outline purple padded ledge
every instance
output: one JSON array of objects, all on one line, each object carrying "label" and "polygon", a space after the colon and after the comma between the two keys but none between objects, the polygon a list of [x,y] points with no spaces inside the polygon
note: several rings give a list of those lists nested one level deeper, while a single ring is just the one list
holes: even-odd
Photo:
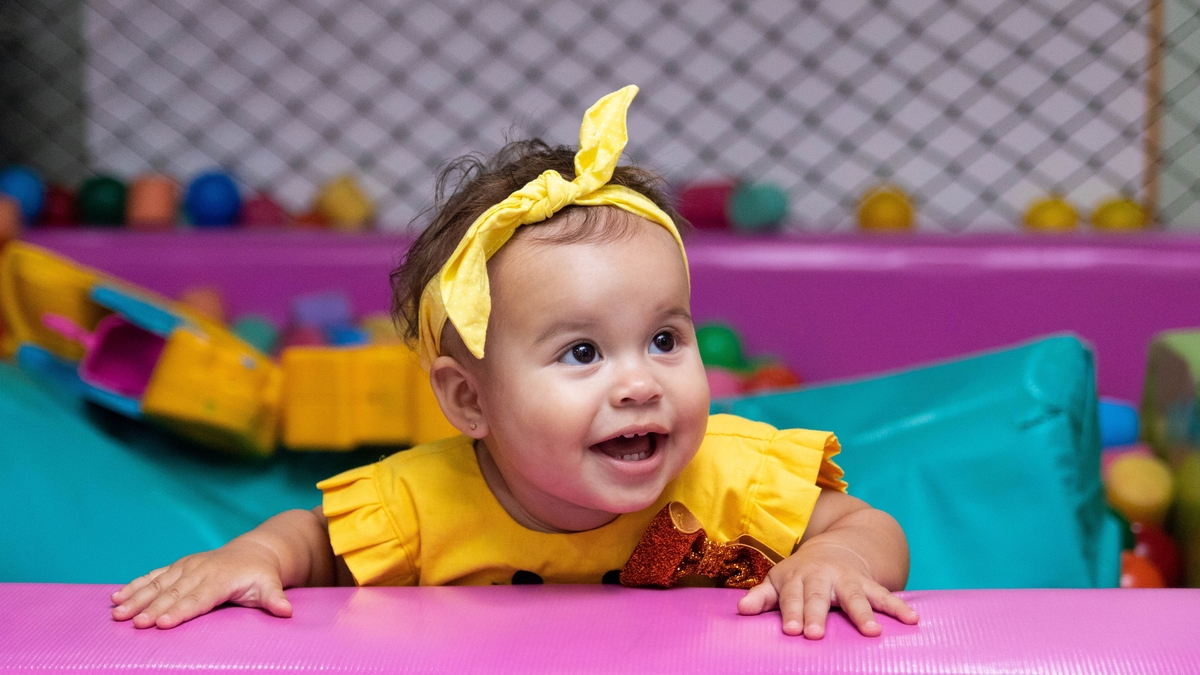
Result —
[{"label": "purple padded ledge", "polygon": [[225,608],[169,631],[141,631],[110,619],[107,598],[115,586],[0,584],[0,671],[166,673],[202,670],[309,673],[489,673],[495,675],[553,673],[644,673],[692,675],[699,673],[992,673],[1007,672],[1195,674],[1200,667],[1200,590],[1035,590],[910,592],[903,595],[923,617],[917,628],[883,618],[883,637],[862,638],[841,614],[832,615],[825,640],[813,641],[781,635],[778,614],[740,618],[734,608],[741,591],[702,589],[647,591],[599,586],[296,589],[289,592],[295,615],[286,621],[249,608]]},{"label": "purple padded ledge", "polygon": [[[1161,329],[1200,326],[1200,237],[1160,233],[1128,235],[819,235],[754,238],[701,231],[687,241],[693,276],[693,308],[696,320],[727,319],[743,331],[751,354],[771,353],[783,358],[810,382],[862,375],[1014,343],[1055,331],[1074,331],[1096,346],[1101,393],[1139,399],[1149,338]],[[298,232],[189,232],[154,234],[102,231],[31,231],[26,239],[171,296],[195,284],[215,284],[224,290],[231,317],[252,310],[282,321],[290,300],[297,293],[341,289],[350,294],[359,312],[387,310],[389,299],[387,275],[409,240],[399,236]]]}]

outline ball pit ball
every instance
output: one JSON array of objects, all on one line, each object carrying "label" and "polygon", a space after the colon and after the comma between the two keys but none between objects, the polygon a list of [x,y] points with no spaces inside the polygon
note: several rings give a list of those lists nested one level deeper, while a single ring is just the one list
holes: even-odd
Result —
[{"label": "ball pit ball", "polygon": [[20,205],[16,200],[6,195],[0,195],[0,244],[18,238],[23,217]]},{"label": "ball pit ball", "polygon": [[179,190],[175,181],[167,176],[156,174],[148,174],[139,177],[132,182],[128,190],[126,223],[133,229],[148,231],[173,230],[177,218],[179,195]]},{"label": "ball pit ball", "polygon": [[232,326],[233,332],[240,338],[264,354],[272,354],[279,339],[279,332],[273,323],[265,317],[253,314],[239,316]]},{"label": "ball pit ball", "polygon": [[303,346],[323,346],[327,344],[325,333],[322,329],[312,326],[298,326],[294,325],[288,327],[279,340],[278,347],[280,351],[290,347]]},{"label": "ball pit ball", "polygon": [[1130,199],[1122,197],[1118,197],[1104,201],[1096,208],[1091,217],[1091,224],[1098,229],[1110,231],[1134,231],[1148,228],[1150,221],[1149,217],[1142,205]]},{"label": "ball pit ball", "polygon": [[857,213],[859,226],[863,229],[873,231],[900,231],[912,229],[915,219],[915,209],[908,195],[896,185],[882,185],[866,192],[860,202]]},{"label": "ball pit ball", "polygon": [[23,222],[30,223],[35,221],[42,208],[46,189],[42,180],[34,170],[24,166],[10,166],[0,172],[0,192],[14,199],[20,206]]},{"label": "ball pit ball", "polygon": [[240,221],[243,226],[252,227],[282,227],[290,224],[291,219],[287,211],[269,196],[261,192],[256,194],[243,204],[240,216]]},{"label": "ball pit ball", "polygon": [[1139,414],[1136,405],[1132,402],[1106,397],[1102,397],[1099,402],[1098,413],[1102,447],[1106,448],[1120,446],[1127,446],[1136,443],[1140,433],[1139,424]]},{"label": "ball pit ball", "polygon": [[186,289],[180,296],[179,301],[200,316],[208,319],[219,324],[225,324],[225,314],[223,294],[219,288],[211,286],[198,286]]},{"label": "ball pit ball", "polygon": [[1134,555],[1150,560],[1160,573],[1166,586],[1171,587],[1177,586],[1181,580],[1182,570],[1179,548],[1171,538],[1161,529],[1149,523],[1136,522],[1131,524],[1131,529],[1135,537],[1135,544],[1133,548]]},{"label": "ball pit ball", "polygon": [[704,366],[716,366],[732,370],[740,370],[745,368],[746,364],[741,339],[733,328],[725,324],[717,323],[709,323],[697,327],[696,332],[697,343]]},{"label": "ball pit ball", "polygon": [[374,216],[374,204],[352,175],[342,175],[333,179],[323,187],[317,198],[314,210],[322,214],[335,229],[348,230],[361,230],[366,228]]},{"label": "ball pit ball", "polygon": [[1157,457],[1128,453],[1115,459],[1109,467],[1106,493],[1109,503],[1130,522],[1145,522],[1161,525],[1173,498],[1173,480],[1170,470],[1162,460]]},{"label": "ball pit ball", "polygon": [[1052,196],[1032,203],[1025,213],[1024,223],[1027,228],[1039,231],[1065,231],[1074,229],[1078,221],[1078,215],[1073,206],[1060,196]]},{"label": "ball pit ball", "polygon": [[1137,556],[1131,551],[1121,551],[1121,571],[1119,581],[1120,588],[1165,588],[1165,583],[1161,574],[1148,559]]},{"label": "ball pit ball", "polygon": [[201,227],[212,227],[229,226],[237,223],[241,205],[241,199],[237,186],[228,174],[218,171],[210,171],[197,176],[189,186],[184,202],[187,213],[192,224]]},{"label": "ball pit ball", "polygon": [[727,206],[736,187],[733,182],[723,181],[690,184],[678,194],[678,208],[681,215],[697,229],[728,229],[730,223],[727,211]]},{"label": "ball pit ball", "polygon": [[126,211],[126,199],[127,193],[125,184],[115,177],[104,175],[90,177],[84,181],[79,190],[77,202],[80,217],[83,223],[93,225],[119,225],[123,223]]},{"label": "ball pit ball", "polygon": [[772,183],[744,183],[737,188],[729,198],[727,213],[729,222],[739,231],[757,231],[773,229],[781,225],[787,216],[788,208],[788,197],[782,188]]},{"label": "ball pit ball", "polygon": [[705,368],[706,375],[710,392],[710,398],[714,399],[735,396],[741,393],[743,385],[742,377],[737,373],[731,370],[717,366],[710,366]]},{"label": "ball pit ball", "polygon": [[785,366],[780,364],[768,364],[758,368],[745,379],[741,389],[745,393],[768,390],[794,388],[801,384],[801,380],[795,373]]},{"label": "ball pit ball", "polygon": [[47,187],[46,195],[39,219],[39,225],[46,227],[68,227],[78,224],[80,219],[77,211],[75,194],[68,187],[58,184],[52,184]]}]

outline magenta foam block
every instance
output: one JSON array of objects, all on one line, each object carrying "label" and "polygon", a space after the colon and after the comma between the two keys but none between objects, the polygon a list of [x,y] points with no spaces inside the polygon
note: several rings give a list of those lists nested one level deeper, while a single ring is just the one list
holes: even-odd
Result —
[{"label": "magenta foam block", "polygon": [[882,617],[883,637],[863,638],[840,612],[832,615],[823,641],[783,636],[778,613],[739,617],[734,606],[742,591],[704,589],[638,590],[601,586],[563,586],[297,589],[289,591],[295,616],[282,620],[255,609],[225,607],[172,630],[141,630],[110,620],[108,597],[114,586],[0,584],[0,672],[102,672],[145,673],[212,672],[532,674],[553,673],[675,674],[720,673],[1059,673],[1195,673],[1200,666],[1200,590],[1035,590],[911,592],[902,595],[923,617],[916,627]]},{"label": "magenta foam block", "polygon": [[[1029,234],[943,235],[918,233],[874,236],[864,234],[748,237],[707,230],[687,239],[692,276],[693,315],[697,323],[722,320],[738,328],[748,353],[775,355],[811,383],[869,374],[1017,343],[1053,332],[1072,331],[1091,343],[1097,351],[1100,394],[1140,401],[1149,342],[1160,330],[1200,326],[1200,236],[1170,233],[1038,235]],[[225,288],[230,316],[259,312],[282,326],[294,295],[342,289],[362,314],[387,311],[390,301],[389,273],[408,246],[407,238],[383,234],[348,235],[328,232],[212,232],[136,233],[120,231],[32,230],[24,238],[171,297],[199,284]]]}]

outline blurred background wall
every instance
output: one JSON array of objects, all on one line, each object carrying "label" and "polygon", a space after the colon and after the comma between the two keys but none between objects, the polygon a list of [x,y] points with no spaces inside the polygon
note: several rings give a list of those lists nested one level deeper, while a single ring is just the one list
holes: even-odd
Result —
[{"label": "blurred background wall", "polygon": [[[777,182],[790,194],[792,223],[808,230],[848,229],[857,200],[869,186],[894,181],[920,203],[920,228],[937,230],[1015,229],[1028,202],[1054,191],[1087,208],[1116,193],[1160,204],[1160,219],[1174,228],[1199,224],[1200,21],[1195,0],[1166,0],[1160,40],[1152,20],[1158,0],[882,0],[716,2],[472,0],[11,0],[4,4],[4,161],[30,163],[53,180],[74,181],[91,170],[131,176],[151,169],[185,177],[218,165],[236,174],[247,188],[269,190],[288,207],[301,210],[329,177],[352,170],[379,204],[384,228],[405,228],[430,202],[434,172],[444,161],[467,151],[490,152],[507,138],[539,135],[553,142],[575,143],[581,110],[602,94],[632,82],[643,90],[631,113],[630,158],[659,170],[675,183],[725,175]],[[1164,108],[1151,102],[1157,76]]]}]

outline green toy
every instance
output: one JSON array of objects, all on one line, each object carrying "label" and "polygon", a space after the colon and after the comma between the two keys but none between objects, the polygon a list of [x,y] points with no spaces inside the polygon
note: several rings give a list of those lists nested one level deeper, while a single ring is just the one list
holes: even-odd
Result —
[{"label": "green toy", "polygon": [[82,223],[96,225],[119,225],[124,223],[126,208],[126,185],[112,176],[100,175],[86,179],[79,190],[77,201]]},{"label": "green toy", "polygon": [[735,371],[741,371],[746,369],[748,365],[746,361],[740,337],[734,329],[725,323],[707,323],[699,326],[696,330],[697,341],[702,361],[707,366],[716,366]]}]

